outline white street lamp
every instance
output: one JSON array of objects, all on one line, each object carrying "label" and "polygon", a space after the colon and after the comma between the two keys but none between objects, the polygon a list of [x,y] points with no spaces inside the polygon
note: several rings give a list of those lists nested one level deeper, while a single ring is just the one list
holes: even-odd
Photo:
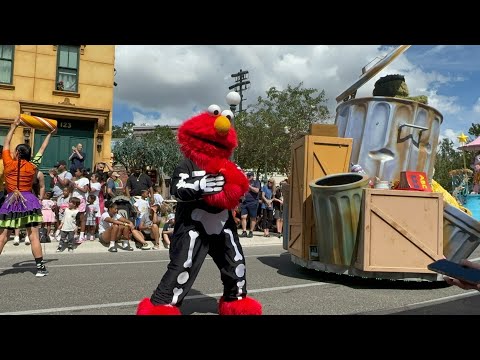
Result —
[{"label": "white street lamp", "polygon": [[233,91],[227,94],[226,99],[227,104],[230,106],[230,110],[235,114],[236,106],[240,104],[241,100],[241,96],[237,92]]},{"label": "white street lamp", "polygon": [[[227,104],[230,106],[230,110],[231,110],[233,114],[233,118],[231,120],[231,124],[232,128],[234,128],[234,124],[235,112],[237,105],[240,104],[241,100],[241,95],[234,91],[232,91],[227,94],[226,99]],[[232,152],[231,159],[232,160],[234,160],[234,152]]]}]

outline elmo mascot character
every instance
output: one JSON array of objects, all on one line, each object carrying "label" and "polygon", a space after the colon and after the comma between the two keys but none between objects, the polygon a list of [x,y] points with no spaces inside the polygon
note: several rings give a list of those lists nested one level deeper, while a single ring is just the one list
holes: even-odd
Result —
[{"label": "elmo mascot character", "polygon": [[170,260],[167,270],[153,294],[150,298],[145,298],[138,304],[137,315],[181,315],[179,307],[192,286],[208,253],[219,268],[224,289],[218,305],[219,315],[262,315],[262,306],[258,301],[247,296],[245,260],[231,209],[236,207],[249,186],[246,176],[229,158],[237,145],[237,135],[230,122],[234,114],[229,110],[222,111],[218,105],[211,105],[208,110],[185,121],[178,130],[177,138],[185,158],[176,168],[171,180],[171,193],[177,200],[175,229],[170,248]]}]

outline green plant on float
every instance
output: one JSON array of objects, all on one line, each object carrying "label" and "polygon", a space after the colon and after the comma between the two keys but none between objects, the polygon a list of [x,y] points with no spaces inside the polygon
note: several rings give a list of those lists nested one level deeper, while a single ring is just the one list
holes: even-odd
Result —
[{"label": "green plant on float", "polygon": [[424,95],[414,96],[409,96],[409,91],[403,75],[397,74],[392,75],[387,75],[381,78],[375,82],[373,93],[373,96],[379,96],[394,97],[401,98],[418,102],[424,104],[428,105],[428,97]]}]

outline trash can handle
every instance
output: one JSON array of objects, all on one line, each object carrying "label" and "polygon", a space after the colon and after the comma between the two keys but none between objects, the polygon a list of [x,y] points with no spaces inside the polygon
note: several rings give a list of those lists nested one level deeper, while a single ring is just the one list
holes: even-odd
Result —
[{"label": "trash can handle", "polygon": [[[430,130],[426,127],[412,124],[405,123],[401,123],[398,128],[397,143],[400,143],[405,141],[411,138],[412,140],[412,144],[418,148],[419,148],[421,138],[422,134],[423,131]],[[414,138],[412,134],[410,134],[403,138],[401,138],[401,131],[403,127],[409,127],[420,130],[419,132],[418,139],[416,142]]]},{"label": "trash can handle", "polygon": [[403,124],[399,125],[399,130],[401,130],[401,128],[405,126],[407,127],[411,127],[416,129],[420,129],[422,131],[428,130],[428,128],[426,127],[421,126],[412,124],[405,123],[401,123]]}]

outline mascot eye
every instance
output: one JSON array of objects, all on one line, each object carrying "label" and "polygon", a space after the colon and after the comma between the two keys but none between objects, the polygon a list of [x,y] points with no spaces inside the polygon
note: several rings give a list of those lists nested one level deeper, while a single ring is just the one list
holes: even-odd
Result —
[{"label": "mascot eye", "polygon": [[232,111],[230,110],[225,110],[220,114],[226,117],[231,121],[234,117],[234,115]]},{"label": "mascot eye", "polygon": [[220,115],[221,111],[221,108],[217,105],[213,104],[209,106],[208,109],[209,114],[217,116]]}]

